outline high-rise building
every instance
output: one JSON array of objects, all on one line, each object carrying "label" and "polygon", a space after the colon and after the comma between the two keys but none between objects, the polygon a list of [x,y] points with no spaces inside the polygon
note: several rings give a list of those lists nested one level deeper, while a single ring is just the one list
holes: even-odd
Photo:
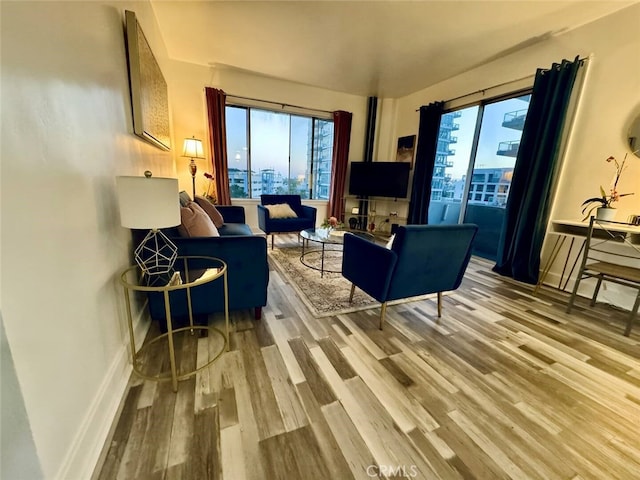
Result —
[{"label": "high-rise building", "polygon": [[432,178],[431,201],[440,201],[446,199],[453,201],[455,186],[451,179],[451,175],[446,173],[446,169],[453,166],[453,161],[449,160],[448,157],[455,154],[455,150],[451,149],[451,145],[457,143],[457,137],[451,134],[459,129],[459,125],[454,120],[462,115],[460,111],[456,111],[442,115],[441,120],[433,175]]}]

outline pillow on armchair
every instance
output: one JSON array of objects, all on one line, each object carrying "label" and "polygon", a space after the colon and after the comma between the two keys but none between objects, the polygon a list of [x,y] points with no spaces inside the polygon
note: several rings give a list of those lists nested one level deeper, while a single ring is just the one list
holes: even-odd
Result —
[{"label": "pillow on armchair", "polygon": [[297,218],[298,216],[292,208],[286,202],[281,204],[275,204],[265,205],[265,207],[269,212],[269,217],[273,219]]}]

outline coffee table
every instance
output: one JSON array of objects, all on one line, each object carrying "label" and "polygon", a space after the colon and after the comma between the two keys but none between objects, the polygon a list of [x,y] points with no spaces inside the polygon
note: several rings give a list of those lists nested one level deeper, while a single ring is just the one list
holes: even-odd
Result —
[{"label": "coffee table", "polygon": [[[325,259],[326,245],[343,245],[343,238],[347,231],[324,228],[314,228],[310,229],[306,229],[300,232],[302,239],[302,251],[300,259],[301,263],[309,268],[320,271],[322,278],[325,272],[334,273],[341,273],[341,270],[324,269]],[[320,253],[320,267],[311,264],[305,259],[310,255],[315,255]],[[374,236],[367,232],[357,231],[351,231],[349,232],[373,241]],[[315,248],[309,249],[309,241],[320,244],[322,248]],[[329,250],[333,252],[338,250]]]}]

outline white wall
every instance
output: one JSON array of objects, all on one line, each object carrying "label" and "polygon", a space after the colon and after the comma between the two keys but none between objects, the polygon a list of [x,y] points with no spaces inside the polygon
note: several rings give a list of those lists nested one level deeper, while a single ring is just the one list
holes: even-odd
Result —
[{"label": "white wall", "polygon": [[[603,184],[606,189],[615,170],[605,160],[610,154],[620,159],[629,151],[625,137],[632,120],[640,113],[640,63],[637,56],[640,51],[640,36],[638,30],[640,15],[639,3],[600,20],[552,38],[514,54],[398,100],[395,129],[381,130],[380,135],[388,134],[392,137],[378,142],[393,152],[395,139],[399,136],[417,134],[419,115],[416,109],[431,102],[450,99],[495,85],[535,74],[536,68],[547,68],[564,58],[572,60],[578,55],[585,57],[593,54],[572,134],[565,157],[552,212],[552,219],[580,219],[581,203],[587,198],[599,195],[599,185]],[[627,169],[619,185],[619,192],[636,192],[617,203],[617,218],[624,220],[631,213],[640,213],[640,159],[630,155]],[[532,83],[533,79],[488,92],[490,96]],[[477,95],[462,100],[468,102],[483,96]],[[548,248],[547,244],[542,257],[546,259]],[[563,267],[559,261],[555,273]]]},{"label": "white wall", "polygon": [[133,136],[124,39],[124,8],[136,11],[140,23],[162,67],[167,58],[150,6],[144,2],[1,2],[2,119],[2,245],[2,315],[37,452],[45,478],[88,479],[123,392],[130,370],[127,354],[123,295],[116,274],[130,262],[130,232],[120,227],[114,190],[116,174],[141,174],[147,168],[159,176],[174,176],[172,156]]}]

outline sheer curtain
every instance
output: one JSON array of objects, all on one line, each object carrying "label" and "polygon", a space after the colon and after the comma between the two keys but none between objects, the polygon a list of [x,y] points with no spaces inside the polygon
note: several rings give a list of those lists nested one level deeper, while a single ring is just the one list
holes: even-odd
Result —
[{"label": "sheer curtain", "polygon": [[341,220],[344,212],[344,192],[349,151],[352,119],[352,113],[344,111],[333,111],[334,129],[332,168],[328,214]]},{"label": "sheer curtain", "polygon": [[552,201],[552,189],[557,169],[566,115],[577,73],[585,62],[576,58],[573,62],[564,59],[559,65],[554,63],[550,69],[537,69],[531,100],[523,132],[511,183],[497,255],[497,262],[493,270],[503,275],[531,284],[536,284],[538,280],[541,250]]},{"label": "sheer curtain", "polygon": [[414,169],[412,188],[407,221],[408,224],[427,224],[431,190],[431,185],[435,162],[440,124],[440,120],[444,110],[444,102],[436,102],[420,107],[420,116],[415,164]]},{"label": "sheer curtain", "polygon": [[231,201],[228,177],[225,110],[226,96],[225,92],[219,89],[206,87],[205,92],[209,130],[209,147],[212,154],[212,160],[215,185],[218,204],[223,205],[231,205]]}]

